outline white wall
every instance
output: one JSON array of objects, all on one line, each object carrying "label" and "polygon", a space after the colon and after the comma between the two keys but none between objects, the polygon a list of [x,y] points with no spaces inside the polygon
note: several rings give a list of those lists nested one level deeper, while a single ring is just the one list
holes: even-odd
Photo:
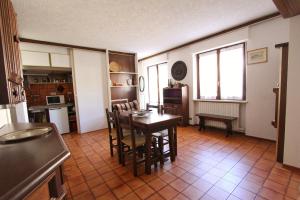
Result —
[{"label": "white wall", "polygon": [[108,102],[107,85],[108,82],[107,77],[106,57],[105,53],[93,51],[81,50],[77,49],[73,49],[73,65],[74,87],[75,101],[78,113],[77,118],[79,125],[79,132],[82,133],[93,131],[105,128],[107,128],[106,116],[105,115],[105,110],[108,106]]},{"label": "white wall", "polygon": [[281,50],[274,48],[275,44],[286,42],[289,40],[289,25],[288,21],[278,17],[276,20],[272,20],[249,27],[249,39],[247,43],[247,49],[250,50],[256,49],[264,47],[268,47],[268,62],[264,63],[247,66],[247,92],[246,94],[248,102],[246,106],[246,133],[252,136],[274,140],[276,139],[276,129],[271,125],[271,121],[275,119],[274,113],[275,111],[275,96],[271,89],[276,87],[279,79],[280,54]]},{"label": "white wall", "polygon": [[299,80],[300,70],[300,15],[297,16],[290,19],[290,33],[289,50],[288,71],[287,94],[286,120],[285,134],[284,157],[284,164],[294,166],[300,168],[300,136],[299,132],[300,128],[300,107],[299,105],[300,99]]},{"label": "white wall", "polygon": [[[229,44],[244,41],[248,38],[248,29],[244,28],[230,33],[207,40],[176,50],[145,60],[139,63],[139,68],[140,66],[139,72],[145,76],[146,83],[147,81],[147,72],[146,67],[152,65],[168,61],[169,77],[167,78],[171,78],[171,67],[176,61],[181,60],[185,62],[188,68],[186,77],[180,82],[189,85],[189,114],[192,119],[189,123],[194,123],[194,103],[193,99],[195,99],[195,91],[193,87],[193,80],[195,73],[193,73],[195,67],[193,64],[193,56],[195,53],[223,46]],[[148,100],[146,96],[146,101]]]},{"label": "white wall", "polygon": [[[273,46],[278,43],[287,42],[289,37],[288,21],[281,18],[275,18],[270,20],[225,34],[172,51],[162,55],[145,60],[139,63],[140,71],[146,75],[145,68],[151,64],[167,61],[168,62],[169,72],[171,71],[171,67],[176,61],[181,60],[185,62],[188,68],[188,72],[186,78],[181,82],[189,85],[190,101],[190,117],[194,117],[196,105],[202,102],[194,102],[193,100],[196,95],[196,87],[193,87],[196,73],[193,59],[193,55],[200,52],[228,45],[234,43],[245,41],[247,42],[247,50],[265,47],[269,47],[269,59],[267,63],[255,65],[247,66],[247,99],[248,103],[241,106],[240,124],[245,130],[246,134],[257,137],[275,140],[275,129],[270,125],[274,117],[275,98],[271,88],[275,87],[278,81],[279,71],[279,53]],[[190,123],[197,121],[193,119]],[[171,72],[168,76],[171,77]]]}]

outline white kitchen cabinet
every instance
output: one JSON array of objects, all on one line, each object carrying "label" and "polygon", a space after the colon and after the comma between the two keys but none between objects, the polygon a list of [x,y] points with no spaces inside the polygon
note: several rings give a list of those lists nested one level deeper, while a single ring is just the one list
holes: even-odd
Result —
[{"label": "white kitchen cabinet", "polygon": [[50,64],[49,53],[44,52],[26,51],[21,51],[22,62],[23,66],[35,66],[46,67],[50,67]]},{"label": "white kitchen cabinet", "polygon": [[50,108],[49,110],[49,114],[50,122],[55,124],[58,131],[61,134],[70,132],[69,125],[68,114],[67,107],[59,107],[55,108]]},{"label": "white kitchen cabinet", "polygon": [[67,54],[62,54],[50,53],[51,62],[51,66],[54,67],[60,67],[69,68],[71,67],[70,62],[70,56]]}]

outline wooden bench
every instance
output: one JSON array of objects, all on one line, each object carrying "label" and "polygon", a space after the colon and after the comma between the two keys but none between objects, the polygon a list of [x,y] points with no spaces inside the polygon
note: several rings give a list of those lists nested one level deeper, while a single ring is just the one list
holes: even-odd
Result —
[{"label": "wooden bench", "polygon": [[227,133],[226,137],[229,137],[227,136],[232,135],[232,122],[238,118],[236,117],[226,116],[211,114],[210,114],[199,113],[195,115],[199,117],[199,131],[201,131],[203,127],[204,131],[205,129],[205,120],[219,121],[224,123],[225,124],[227,129]]}]

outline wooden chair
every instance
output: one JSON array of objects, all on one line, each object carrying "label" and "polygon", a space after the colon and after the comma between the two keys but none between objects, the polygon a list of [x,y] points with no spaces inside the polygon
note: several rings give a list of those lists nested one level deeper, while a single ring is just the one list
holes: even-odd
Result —
[{"label": "wooden chair", "polygon": [[[164,151],[164,147],[165,145],[169,145],[168,130],[164,130],[152,134],[152,135],[154,138],[154,143],[157,139],[158,148],[160,153],[160,162],[161,166],[164,164],[165,158],[170,156],[170,147],[168,151]],[[162,105],[154,105],[146,104],[146,109],[149,110],[152,108],[157,109],[158,113],[164,114],[164,106]],[[176,137],[175,138],[174,142],[176,146],[177,144]],[[175,131],[174,129],[174,136],[176,136],[176,129]],[[177,150],[175,148],[175,155],[177,154]]]},{"label": "wooden chair", "polygon": [[[129,117],[120,115],[119,111],[114,111],[114,115],[116,120],[117,131],[117,135],[120,145],[120,153],[121,163],[125,166],[126,159],[125,156],[130,156],[128,155],[132,154],[133,170],[134,176],[137,176],[137,168],[138,164],[143,163],[145,160],[143,155],[145,142],[145,138],[144,135],[138,134],[137,133],[132,124],[132,114],[129,114]],[[124,131],[126,131],[130,132],[130,135],[124,135]],[[125,149],[127,146],[127,152]]]},{"label": "wooden chair", "polygon": [[[114,154],[113,149],[114,148],[116,148],[118,152],[119,163],[121,164],[121,160],[120,153],[118,146],[117,135],[116,122],[115,117],[113,112],[110,112],[106,107],[106,113],[108,128],[109,133],[109,137],[110,153],[112,158]],[[124,135],[128,135],[131,133],[125,131],[124,134]]]},{"label": "wooden chair", "polygon": [[157,110],[158,114],[159,113],[162,111],[160,109],[162,108],[158,105],[152,105],[148,103],[146,105],[146,110],[148,110],[148,111],[152,109],[150,108]]}]

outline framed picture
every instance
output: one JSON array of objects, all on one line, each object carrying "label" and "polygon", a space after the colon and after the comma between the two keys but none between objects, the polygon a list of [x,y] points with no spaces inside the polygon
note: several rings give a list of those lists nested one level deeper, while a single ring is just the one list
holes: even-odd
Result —
[{"label": "framed picture", "polygon": [[247,52],[247,63],[248,65],[260,63],[264,63],[268,61],[268,48],[266,47],[264,48],[263,48],[252,50]]}]

